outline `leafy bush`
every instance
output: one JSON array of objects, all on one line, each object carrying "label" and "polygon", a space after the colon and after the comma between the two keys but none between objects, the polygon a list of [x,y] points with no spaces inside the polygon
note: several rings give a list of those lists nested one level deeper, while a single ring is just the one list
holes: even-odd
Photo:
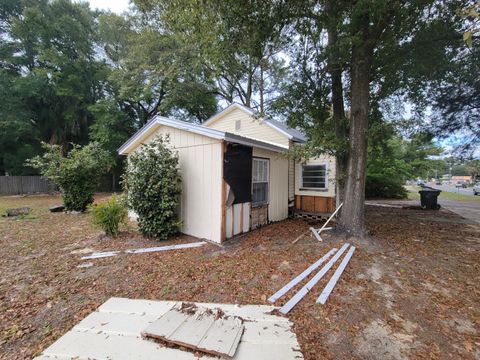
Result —
[{"label": "leafy bush", "polygon": [[143,146],[129,157],[127,168],[123,181],[124,187],[127,194],[128,206],[137,214],[139,230],[145,235],[164,240],[177,231],[180,224],[177,215],[181,190],[181,180],[178,168],[178,157],[167,148],[168,138],[158,137],[151,142]]},{"label": "leafy bush", "polygon": [[116,237],[119,232],[119,228],[120,224],[125,224],[127,218],[128,212],[123,200],[115,195],[112,195],[107,202],[102,203],[94,205],[90,207],[92,220],[93,224],[100,227],[105,231],[106,235]]},{"label": "leafy bush", "polygon": [[399,177],[387,176],[380,174],[368,174],[366,180],[366,192],[365,194],[366,198],[382,198],[399,199],[403,199],[407,197],[407,191],[404,186],[404,181]]},{"label": "leafy bush", "polygon": [[66,210],[84,211],[88,205],[92,203],[96,186],[100,176],[107,171],[111,163],[111,158],[107,152],[101,148],[98,143],[91,143],[83,147],[74,144],[71,151],[64,157],[61,146],[42,143],[45,153],[27,161],[27,165],[39,169],[41,174],[50,179],[58,185],[62,191],[62,197]]}]

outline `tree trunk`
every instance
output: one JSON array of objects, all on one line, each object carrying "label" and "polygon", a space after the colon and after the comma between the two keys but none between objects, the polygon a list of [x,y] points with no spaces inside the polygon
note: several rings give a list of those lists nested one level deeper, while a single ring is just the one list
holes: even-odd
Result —
[{"label": "tree trunk", "polygon": [[339,19],[338,12],[338,8],[335,0],[330,0],[325,3],[328,17],[327,29],[329,53],[328,52],[327,67],[331,78],[332,86],[332,108],[333,112],[332,116],[335,126],[335,135],[339,143],[336,150],[336,169],[335,173],[336,185],[336,200],[337,206],[344,200],[344,192],[345,178],[348,160],[348,151],[344,148],[344,144],[348,142],[347,124],[345,114],[343,87],[342,75],[343,70],[338,50],[338,23]]},{"label": "tree trunk", "polygon": [[373,47],[369,42],[369,38],[364,38],[359,43],[352,46],[351,78],[351,118],[349,134],[349,158],[345,185],[344,202],[340,219],[340,225],[345,230],[353,235],[362,237],[365,235],[364,212],[366,169],[367,155],[367,140],[371,66],[373,54]]}]

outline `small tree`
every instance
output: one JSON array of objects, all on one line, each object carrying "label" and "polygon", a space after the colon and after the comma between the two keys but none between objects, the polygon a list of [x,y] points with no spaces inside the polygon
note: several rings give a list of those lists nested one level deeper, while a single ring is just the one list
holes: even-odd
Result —
[{"label": "small tree", "polygon": [[177,216],[177,212],[181,190],[181,180],[178,168],[178,157],[167,148],[168,137],[164,138],[160,136],[148,144],[144,145],[137,151],[129,157],[127,168],[123,181],[129,207],[137,214],[139,229],[142,234],[164,240],[177,231],[180,223]]},{"label": "small tree", "polygon": [[45,150],[45,154],[36,157],[27,161],[27,165],[39,169],[41,174],[50,179],[60,187],[65,208],[68,210],[83,211],[93,202],[95,189],[100,176],[107,171],[111,163],[111,158],[107,152],[101,148],[98,143],[91,143],[83,147],[74,144],[71,151],[64,157],[61,146],[43,143],[42,145]]}]

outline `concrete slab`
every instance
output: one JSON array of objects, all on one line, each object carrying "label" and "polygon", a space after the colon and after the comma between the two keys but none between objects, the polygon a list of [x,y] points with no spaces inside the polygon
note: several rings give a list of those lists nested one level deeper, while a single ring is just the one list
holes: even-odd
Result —
[{"label": "concrete slab", "polygon": [[[172,348],[165,347],[155,342],[141,338],[141,333],[147,326],[181,302],[163,301],[135,300],[120,298],[111,298],[69,331],[43,352],[36,360],[65,359],[113,359],[184,360],[199,359],[193,352]],[[195,303],[198,307],[221,308],[227,315],[238,316],[248,321],[244,322],[245,330],[233,359],[240,360],[261,359],[270,360],[284,360],[303,359],[296,337],[292,330],[292,324],[287,318],[268,314],[277,308],[273,306],[257,305],[207,304]],[[217,357],[204,355],[201,360],[219,359]]]}]

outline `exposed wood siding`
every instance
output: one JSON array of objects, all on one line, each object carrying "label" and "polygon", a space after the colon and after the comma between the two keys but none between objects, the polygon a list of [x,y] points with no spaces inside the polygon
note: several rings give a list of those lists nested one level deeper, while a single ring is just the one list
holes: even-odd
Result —
[{"label": "exposed wood siding", "polygon": [[331,213],[335,211],[335,198],[331,197],[316,196],[300,195],[295,195],[295,210],[312,213]]},{"label": "exposed wood siding", "polygon": [[[333,156],[325,155],[318,156],[320,157],[310,159],[304,163],[296,162],[295,167],[295,195],[305,195],[325,197],[335,197],[335,159]],[[306,189],[302,188],[302,164],[327,164],[327,169],[328,185],[327,189]]]},{"label": "exposed wood siding", "polygon": [[[289,146],[289,140],[285,135],[278,131],[263,123],[261,119],[256,119],[244,111],[237,108],[229,112],[220,118],[205,126],[210,127],[210,128],[243,136],[263,141],[279,144],[283,146]],[[240,128],[236,130],[237,121],[240,121]]]},{"label": "exposed wood siding", "polygon": [[179,211],[180,218],[183,222],[180,231],[186,234],[221,243],[222,213],[222,177],[223,169],[222,152],[223,146],[221,141],[167,126],[160,126],[145,138],[142,143],[149,143],[157,134],[169,135],[171,147],[178,153],[180,170],[182,179],[182,186],[181,203]]},{"label": "exposed wood siding", "polygon": [[270,221],[278,221],[287,218],[288,214],[288,159],[282,154],[256,148],[253,148],[253,157],[261,157],[270,159],[269,195],[268,217]]}]

